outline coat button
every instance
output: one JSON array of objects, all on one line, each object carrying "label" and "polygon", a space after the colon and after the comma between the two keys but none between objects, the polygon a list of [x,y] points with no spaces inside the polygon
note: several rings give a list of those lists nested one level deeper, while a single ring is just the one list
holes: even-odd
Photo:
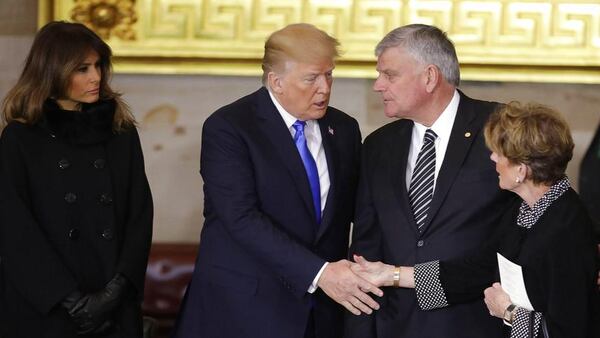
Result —
[{"label": "coat button", "polygon": [[105,166],[105,160],[103,159],[97,159],[93,162],[93,166],[97,169],[103,169]]},{"label": "coat button", "polygon": [[113,200],[110,194],[108,193],[104,193],[99,196],[99,202],[104,205],[111,205],[113,201]]},{"label": "coat button", "polygon": [[64,159],[59,160],[58,165],[59,168],[64,170],[70,167],[70,162],[68,160],[63,158]]},{"label": "coat button", "polygon": [[111,228],[108,228],[104,229],[101,235],[105,240],[112,240],[114,236],[113,230]]},{"label": "coat button", "polygon": [[417,247],[423,247],[425,243],[425,241],[423,240],[419,240],[417,243]]},{"label": "coat button", "polygon": [[75,228],[69,230],[68,235],[69,239],[73,240],[77,240],[79,237],[80,233],[79,229]]},{"label": "coat button", "polygon": [[69,192],[65,194],[64,199],[67,203],[71,204],[76,202],[77,198],[76,194]]}]

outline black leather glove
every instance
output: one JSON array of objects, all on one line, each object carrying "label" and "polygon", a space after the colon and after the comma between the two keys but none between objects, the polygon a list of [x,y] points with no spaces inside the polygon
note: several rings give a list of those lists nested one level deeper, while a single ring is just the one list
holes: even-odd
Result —
[{"label": "black leather glove", "polygon": [[111,315],[118,306],[128,287],[129,282],[124,276],[117,274],[103,289],[95,293],[83,295],[68,311],[78,327],[77,333],[81,335],[93,333],[99,333],[104,332],[112,328],[112,322],[110,319]]},{"label": "black leather glove", "polygon": [[111,330],[113,326],[112,320],[108,320],[101,324],[93,330],[89,332],[84,332],[81,328],[85,323],[83,322],[83,318],[75,318],[72,316],[73,310],[76,304],[83,298],[83,294],[79,291],[75,290],[66,297],[65,297],[61,303],[61,306],[67,310],[72,317],[73,320],[77,327],[78,334],[85,334],[89,333],[96,334],[100,334],[105,333]]},{"label": "black leather glove", "polygon": [[[105,334],[109,332],[114,328],[114,324],[112,320],[110,319],[104,322],[97,327],[92,331],[88,334],[94,335],[98,335]],[[77,333],[82,335],[88,333]]]},{"label": "black leather glove", "polygon": [[80,291],[76,290],[75,290],[65,297],[61,302],[61,306],[70,312],[71,310],[75,305],[81,299],[83,295]]}]

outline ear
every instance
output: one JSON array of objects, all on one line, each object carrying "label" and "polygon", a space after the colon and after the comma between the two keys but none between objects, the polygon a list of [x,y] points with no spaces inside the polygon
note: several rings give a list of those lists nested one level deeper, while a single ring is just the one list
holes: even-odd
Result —
[{"label": "ear", "polygon": [[441,75],[439,70],[436,66],[429,64],[431,65],[427,65],[424,71],[424,74],[426,86],[425,87],[427,92],[430,93],[436,88],[441,79]]},{"label": "ear", "polygon": [[269,87],[273,92],[281,95],[283,92],[282,76],[278,74],[273,71],[270,71],[267,76],[267,80]]},{"label": "ear", "polygon": [[529,166],[523,163],[521,163],[519,164],[518,173],[519,177],[522,177],[522,181],[525,181],[531,174],[531,170]]}]

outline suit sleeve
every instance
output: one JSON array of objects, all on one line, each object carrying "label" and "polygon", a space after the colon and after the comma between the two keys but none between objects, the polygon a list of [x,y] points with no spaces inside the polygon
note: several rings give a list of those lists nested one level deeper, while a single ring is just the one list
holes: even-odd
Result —
[{"label": "suit sleeve", "polygon": [[262,212],[257,194],[252,162],[247,146],[237,131],[226,119],[219,115],[212,115],[205,123],[203,129],[201,156],[201,174],[203,178],[206,204],[212,208],[227,232],[236,243],[261,262],[277,275],[279,279],[290,285],[293,293],[299,298],[303,296],[325,261],[286,234],[268,215]]},{"label": "suit sleeve", "polygon": [[[368,180],[368,166],[369,162],[367,145],[365,144],[362,149],[361,156],[361,164],[360,177],[357,192],[355,216],[352,235],[352,242],[349,251],[349,258],[352,259],[352,255],[356,253],[371,261],[381,261],[383,257],[382,250],[382,236],[381,229],[377,221],[376,211],[373,205]],[[376,336],[374,314],[369,315],[364,313],[358,316],[345,311],[345,327],[344,338],[370,338]]]},{"label": "suit sleeve", "polygon": [[126,223],[123,231],[124,235],[121,253],[117,267],[117,271],[126,276],[136,289],[136,293],[137,297],[143,297],[143,292],[144,280],[152,236],[153,208],[153,203],[151,193],[145,171],[143,155],[138,133],[135,128],[131,133],[131,162],[129,175],[130,187],[127,204],[128,206]]},{"label": "suit sleeve", "polygon": [[0,254],[2,258],[1,265],[2,273],[7,282],[17,289],[20,294],[41,313],[47,313],[69,293],[77,288],[76,281],[66,267],[32,214],[30,190],[27,175],[29,169],[24,158],[24,150],[19,139],[19,127],[13,124],[6,127],[3,132],[0,141]]}]

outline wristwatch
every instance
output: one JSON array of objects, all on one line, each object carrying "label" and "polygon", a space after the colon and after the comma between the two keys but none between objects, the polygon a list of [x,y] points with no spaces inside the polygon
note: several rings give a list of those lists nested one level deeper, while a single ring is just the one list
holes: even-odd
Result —
[{"label": "wristwatch", "polygon": [[505,310],[503,314],[503,323],[509,326],[512,326],[516,313],[518,307],[514,304],[510,304]]}]

